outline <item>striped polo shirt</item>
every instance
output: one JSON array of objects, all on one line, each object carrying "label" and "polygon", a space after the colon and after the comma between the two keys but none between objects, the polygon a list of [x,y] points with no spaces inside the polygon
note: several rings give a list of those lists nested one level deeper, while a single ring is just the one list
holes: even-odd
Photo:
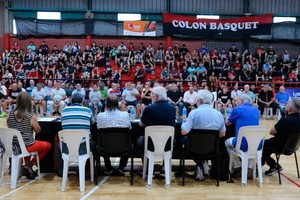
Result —
[{"label": "striped polo shirt", "polygon": [[90,134],[90,126],[92,119],[92,112],[90,109],[79,104],[73,104],[70,106],[68,106],[63,109],[61,115],[62,130],[71,129],[82,129],[87,130]]}]

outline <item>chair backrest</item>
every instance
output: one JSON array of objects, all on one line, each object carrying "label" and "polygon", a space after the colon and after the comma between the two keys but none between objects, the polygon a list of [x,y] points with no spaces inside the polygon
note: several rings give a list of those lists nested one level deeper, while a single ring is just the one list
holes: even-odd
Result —
[{"label": "chair backrest", "polygon": [[157,157],[163,157],[165,151],[165,147],[168,141],[170,141],[170,150],[172,153],[173,149],[173,143],[174,139],[175,129],[173,126],[147,126],[145,129],[145,153],[147,150],[148,143],[150,137],[153,143],[155,155]]},{"label": "chair backrest", "polygon": [[283,152],[282,154],[289,155],[293,154],[295,152],[299,149],[300,143],[300,131],[299,133],[293,134],[292,134],[288,137],[284,147]]},{"label": "chair backrest", "polygon": [[187,145],[187,150],[199,155],[208,155],[213,154],[218,151],[219,147],[219,130],[213,130],[197,129],[193,129],[188,133],[189,139]]},{"label": "chair backrest", "polygon": [[87,130],[73,129],[69,129],[67,130],[62,130],[58,132],[59,138],[59,143],[61,151],[62,149],[62,142],[63,142],[67,145],[68,149],[68,154],[71,159],[77,158],[79,154],[79,148],[82,141],[83,143],[83,140],[86,144],[86,151],[88,156],[90,153],[89,133]]},{"label": "chair backrest", "polygon": [[253,156],[255,156],[258,150],[260,150],[258,148],[261,144],[261,151],[263,148],[263,146],[267,129],[265,126],[244,126],[239,129],[239,130],[236,147],[236,150],[239,151],[241,147],[242,143],[242,139],[245,138],[247,142],[248,146],[248,150],[247,151],[248,157]]},{"label": "chair backrest", "polygon": [[27,150],[21,134],[18,130],[13,129],[9,128],[0,128],[0,136],[1,140],[4,145],[5,149],[5,155],[8,157],[14,156],[14,152],[13,152],[15,147],[13,145],[13,141],[14,137],[16,137],[18,141],[21,152],[21,154],[26,155],[30,155]]},{"label": "chair backrest", "polygon": [[131,140],[131,136],[130,129],[128,128],[104,128],[98,130],[99,137],[98,138],[98,142],[99,148],[102,153],[115,154],[122,153],[130,150]]}]

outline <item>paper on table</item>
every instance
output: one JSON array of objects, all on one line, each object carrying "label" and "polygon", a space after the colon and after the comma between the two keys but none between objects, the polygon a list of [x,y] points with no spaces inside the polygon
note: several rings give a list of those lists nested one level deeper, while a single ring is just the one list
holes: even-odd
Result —
[{"label": "paper on table", "polygon": [[50,122],[54,120],[55,120],[55,118],[45,117],[43,118],[38,119],[39,122]]}]

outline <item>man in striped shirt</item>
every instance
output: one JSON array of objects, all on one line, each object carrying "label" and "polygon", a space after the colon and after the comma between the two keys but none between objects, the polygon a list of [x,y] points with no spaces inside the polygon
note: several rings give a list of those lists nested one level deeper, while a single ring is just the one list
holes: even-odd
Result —
[{"label": "man in striped shirt", "polygon": [[[61,117],[62,129],[65,130],[70,129],[74,129],[87,130],[90,134],[90,127],[93,120],[92,115],[93,117],[92,112],[89,108],[85,107],[82,105],[83,101],[83,95],[79,93],[75,93],[71,98],[71,105],[64,108],[61,113]],[[79,154],[85,154],[86,152],[86,144],[87,143],[83,142],[80,145],[79,150]],[[62,175],[63,167],[62,160],[61,160],[61,164],[59,167],[58,171],[58,175],[61,176]],[[62,151],[68,153],[68,149],[66,147],[63,142]],[[92,152],[94,145],[91,139],[91,134],[90,137],[90,146]],[[60,159],[61,159],[61,153],[59,148],[58,155]],[[90,162],[87,162],[86,169],[89,169],[88,164]],[[88,174],[90,173],[85,173]]]}]

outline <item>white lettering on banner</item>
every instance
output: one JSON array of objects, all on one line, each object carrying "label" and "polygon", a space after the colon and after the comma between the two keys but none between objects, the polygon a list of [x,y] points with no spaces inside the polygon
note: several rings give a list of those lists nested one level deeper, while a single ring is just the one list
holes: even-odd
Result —
[{"label": "white lettering on banner", "polygon": [[293,97],[297,97],[300,98],[300,92],[293,92]]},{"label": "white lettering on banner", "polygon": [[[209,29],[212,30],[227,30],[234,31],[248,29],[257,29],[257,25],[260,23],[258,21],[255,21],[251,22],[247,22],[229,23],[220,23],[218,24],[214,22],[209,23]],[[183,21],[173,20],[172,23],[173,27],[176,27],[190,29],[198,29],[202,30],[203,29],[207,29],[207,23],[205,22],[195,22],[191,23],[188,21]]]}]

